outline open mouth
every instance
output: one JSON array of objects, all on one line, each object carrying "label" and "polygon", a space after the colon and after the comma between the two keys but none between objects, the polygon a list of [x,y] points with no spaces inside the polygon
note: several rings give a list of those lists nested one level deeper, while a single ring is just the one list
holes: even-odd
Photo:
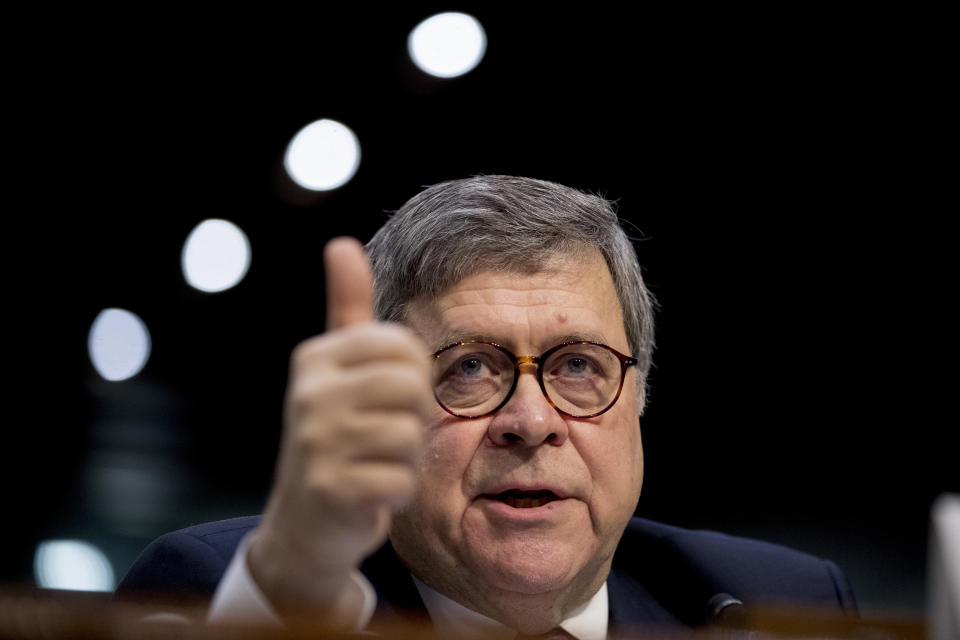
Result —
[{"label": "open mouth", "polygon": [[527,491],[513,490],[507,490],[493,497],[511,507],[523,509],[539,507],[559,498],[550,490]]}]

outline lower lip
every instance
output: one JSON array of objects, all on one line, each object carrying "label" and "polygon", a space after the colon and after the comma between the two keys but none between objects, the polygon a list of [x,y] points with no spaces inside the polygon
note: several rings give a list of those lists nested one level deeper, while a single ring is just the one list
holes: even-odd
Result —
[{"label": "lower lip", "polygon": [[560,517],[573,500],[569,499],[556,499],[537,507],[523,508],[515,508],[500,500],[492,498],[482,498],[478,500],[484,510],[496,518],[516,523],[531,522],[540,522],[546,520],[550,520]]}]

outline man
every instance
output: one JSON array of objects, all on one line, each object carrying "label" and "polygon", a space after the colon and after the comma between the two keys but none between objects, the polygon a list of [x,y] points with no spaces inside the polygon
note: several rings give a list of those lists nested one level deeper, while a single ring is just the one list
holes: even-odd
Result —
[{"label": "man", "polygon": [[210,619],[278,622],[308,610],[336,630],[362,629],[426,612],[441,636],[502,637],[562,630],[580,639],[601,638],[638,626],[679,627],[709,623],[708,607],[738,598],[747,604],[790,601],[855,610],[851,590],[836,565],[778,547],[709,533],[685,531],[633,518],[644,476],[640,424],[653,340],[652,307],[633,249],[608,201],[560,185],[528,179],[490,175],[431,186],[405,204],[369,242],[367,255],[350,239],[331,240],[324,251],[328,307],[327,333],[300,344],[293,353],[278,471],[265,515],[190,528],[161,538],[148,549],[120,587],[119,594],[180,591],[215,592]]}]

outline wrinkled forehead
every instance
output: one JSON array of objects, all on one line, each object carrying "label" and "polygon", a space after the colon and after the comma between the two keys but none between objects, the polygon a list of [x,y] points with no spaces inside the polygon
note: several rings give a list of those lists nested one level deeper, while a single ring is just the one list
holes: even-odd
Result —
[{"label": "wrinkled forehead", "polygon": [[[490,236],[485,242],[475,241],[468,246],[456,247],[429,240],[414,260],[401,256],[384,255],[382,271],[392,277],[382,284],[387,288],[398,284],[408,296],[406,304],[438,297],[467,278],[485,272],[526,275],[555,270],[557,266],[573,260],[591,264],[596,260],[604,261],[600,250],[595,246],[567,238],[560,240],[554,238],[538,243],[531,238],[528,244],[513,243]],[[383,290],[377,294],[390,295],[391,291]],[[375,282],[375,288],[381,283]]]},{"label": "wrinkled forehead", "polygon": [[560,256],[533,272],[519,272],[507,269],[479,271],[460,280],[435,296],[422,296],[407,306],[406,323],[432,347],[438,348],[460,340],[481,340],[513,343],[505,346],[549,347],[559,342],[586,340],[604,343],[619,349],[627,348],[621,307],[607,265],[598,252],[586,257]]},{"label": "wrinkled forehead", "polygon": [[406,306],[429,303],[440,298],[469,279],[488,274],[500,274],[521,277],[547,273],[561,279],[571,271],[594,271],[609,275],[609,270],[599,249],[581,243],[571,242],[557,247],[541,247],[537,250],[522,252],[507,248],[470,254],[452,265],[441,265],[437,272],[427,273],[419,272],[411,277],[414,293]]}]

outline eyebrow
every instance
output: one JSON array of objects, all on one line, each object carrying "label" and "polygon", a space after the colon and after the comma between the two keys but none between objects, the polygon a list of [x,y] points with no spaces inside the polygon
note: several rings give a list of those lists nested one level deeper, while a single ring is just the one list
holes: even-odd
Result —
[{"label": "eyebrow", "polygon": [[[501,345],[513,351],[514,346],[509,343],[490,334],[450,331],[444,334],[439,344],[435,346],[434,352],[453,344],[461,342],[489,342]],[[602,335],[589,332],[556,335],[543,342],[548,342],[544,348],[549,348],[558,344],[578,342],[591,342],[607,344],[606,340]]]}]

